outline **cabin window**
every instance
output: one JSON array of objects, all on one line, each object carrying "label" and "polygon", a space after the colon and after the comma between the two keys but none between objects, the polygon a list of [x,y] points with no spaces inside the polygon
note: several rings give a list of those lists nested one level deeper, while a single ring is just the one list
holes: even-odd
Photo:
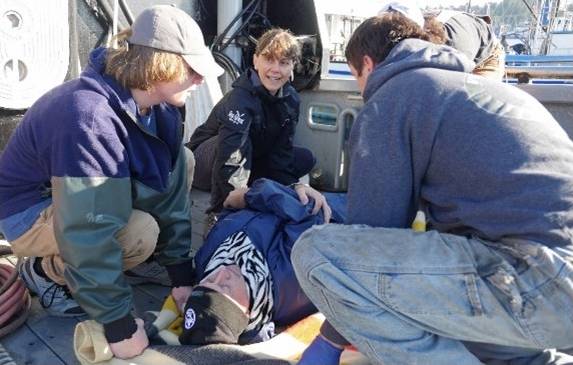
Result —
[{"label": "cabin window", "polygon": [[311,128],[323,129],[328,130],[337,130],[337,121],[339,112],[339,108],[335,105],[323,104],[315,104],[310,106],[309,111],[309,124]]}]

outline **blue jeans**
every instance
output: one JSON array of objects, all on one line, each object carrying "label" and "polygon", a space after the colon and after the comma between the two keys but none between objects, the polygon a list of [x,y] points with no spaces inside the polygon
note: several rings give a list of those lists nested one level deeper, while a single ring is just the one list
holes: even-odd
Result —
[{"label": "blue jeans", "polygon": [[291,255],[297,276],[304,291],[335,328],[374,363],[419,365],[522,364],[573,364],[573,356],[544,349],[573,347],[573,265],[563,257],[573,255],[572,251],[552,249],[528,241],[496,243],[430,231],[419,233],[404,229],[391,229],[328,224],[316,227],[304,233],[297,242]]}]

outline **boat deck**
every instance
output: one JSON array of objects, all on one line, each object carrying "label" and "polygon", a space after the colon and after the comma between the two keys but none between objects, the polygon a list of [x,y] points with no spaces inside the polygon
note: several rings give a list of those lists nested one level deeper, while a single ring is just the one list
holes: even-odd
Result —
[{"label": "boat deck", "polygon": [[[17,365],[71,365],[79,364],[74,355],[72,342],[74,329],[78,322],[86,319],[88,317],[69,318],[51,317],[45,312],[38,301],[37,297],[33,297],[32,309],[27,322],[13,333],[0,339],[0,343]],[[169,293],[169,288],[151,284],[145,284],[132,287],[135,299],[135,306],[134,311],[137,316],[148,310],[159,310],[165,297]],[[205,216],[204,212],[208,205],[209,193],[193,190],[191,194],[192,204],[192,212],[193,232],[192,240],[194,250],[198,249],[203,242],[202,233]],[[16,264],[15,257],[0,259],[0,261]],[[0,364],[12,365],[8,360],[3,360],[2,352],[0,347]],[[0,245],[8,242],[0,240]]]}]

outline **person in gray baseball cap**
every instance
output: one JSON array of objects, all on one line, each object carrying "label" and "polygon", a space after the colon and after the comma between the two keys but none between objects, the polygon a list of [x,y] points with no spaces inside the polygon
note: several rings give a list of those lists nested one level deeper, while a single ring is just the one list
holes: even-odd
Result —
[{"label": "person in gray baseball cap", "polygon": [[216,64],[210,51],[205,45],[202,33],[197,23],[183,11],[172,6],[159,5],[145,9],[135,20],[131,29],[131,34],[128,39],[129,44],[149,47],[181,55],[181,56],[195,72],[204,77],[217,76],[223,74],[223,69]]},{"label": "person in gray baseball cap", "polygon": [[189,91],[208,77],[220,75],[222,71],[206,48],[200,27],[184,12],[171,6],[154,6],[143,11],[134,22],[133,27],[119,34],[116,48],[97,48],[91,52],[89,63],[79,78],[60,85],[38,99],[25,115],[0,158],[0,230],[9,241],[15,254],[28,257],[19,268],[22,277],[30,289],[37,294],[41,304],[51,315],[62,316],[86,315],[102,324],[111,350],[116,357],[129,358],[142,353],[148,344],[142,320],[131,315],[133,295],[124,270],[129,270],[152,256],[157,262],[165,267],[173,286],[172,294],[177,303],[185,304],[195,280],[189,274],[191,238],[190,203],[188,197],[192,176],[192,153],[182,145],[182,122],[178,107],[184,106]]}]

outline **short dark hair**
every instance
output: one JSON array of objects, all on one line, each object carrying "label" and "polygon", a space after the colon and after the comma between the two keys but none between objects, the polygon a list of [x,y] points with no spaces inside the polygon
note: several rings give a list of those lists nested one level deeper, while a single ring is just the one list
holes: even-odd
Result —
[{"label": "short dark hair", "polygon": [[362,61],[364,56],[367,55],[372,58],[373,62],[377,64],[385,60],[385,59],[396,44],[405,39],[412,38],[420,39],[437,43],[443,43],[443,40],[439,41],[433,32],[428,29],[423,29],[417,24],[400,13],[392,11],[373,17],[367,19],[359,25],[350,38],[346,47],[345,54],[348,63],[355,68],[360,76],[362,69]]}]

